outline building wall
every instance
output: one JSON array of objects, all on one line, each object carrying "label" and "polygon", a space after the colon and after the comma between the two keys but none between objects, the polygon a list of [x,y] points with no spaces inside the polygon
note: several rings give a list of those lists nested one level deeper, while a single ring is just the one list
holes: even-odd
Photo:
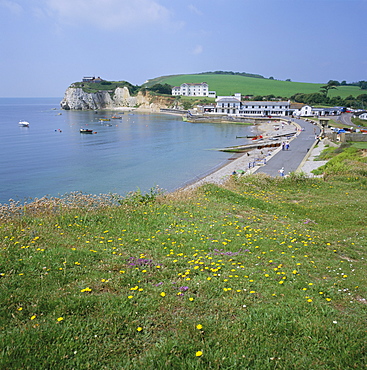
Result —
[{"label": "building wall", "polygon": [[185,83],[178,87],[174,87],[172,90],[172,95],[193,96],[208,96],[209,94],[209,88],[208,84],[204,83],[198,84],[189,84]]}]

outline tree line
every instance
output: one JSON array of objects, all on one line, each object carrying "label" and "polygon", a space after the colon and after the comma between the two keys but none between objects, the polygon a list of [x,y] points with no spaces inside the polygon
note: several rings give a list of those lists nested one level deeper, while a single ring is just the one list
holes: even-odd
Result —
[{"label": "tree line", "polygon": [[[328,92],[333,89],[337,89],[337,86],[345,86],[347,85],[345,81],[339,82],[335,80],[329,80],[328,83],[320,88],[320,92],[307,94],[298,93],[290,97],[293,101],[310,105],[315,104],[320,104],[334,106],[342,106],[354,108],[360,108],[364,109],[367,104],[367,94],[361,94],[356,97],[350,95],[345,98],[341,98],[340,96],[330,97],[328,96]],[[367,88],[367,81],[358,81],[360,82],[348,85],[353,86],[359,86],[362,91]]]}]

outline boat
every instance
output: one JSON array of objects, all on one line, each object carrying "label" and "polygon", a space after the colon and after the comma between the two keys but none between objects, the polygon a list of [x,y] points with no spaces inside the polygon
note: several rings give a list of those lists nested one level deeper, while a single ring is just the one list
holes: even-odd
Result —
[{"label": "boat", "polygon": [[98,120],[102,121],[110,121],[110,119],[108,118],[102,118]]},{"label": "boat", "polygon": [[113,116],[110,118],[115,119],[122,119],[122,116]]},{"label": "boat", "polygon": [[257,135],[259,136],[254,136],[250,139],[253,140],[258,140],[263,138],[263,136],[261,135]]},{"label": "boat", "polygon": [[80,131],[80,133],[89,134],[93,134],[93,130],[91,129],[87,129],[81,128]]},{"label": "boat", "polygon": [[29,122],[25,121],[19,121],[19,126],[25,127],[29,127],[30,123],[29,125]]},{"label": "boat", "polygon": [[257,135],[247,135],[245,136],[236,136],[236,138],[257,138]]}]

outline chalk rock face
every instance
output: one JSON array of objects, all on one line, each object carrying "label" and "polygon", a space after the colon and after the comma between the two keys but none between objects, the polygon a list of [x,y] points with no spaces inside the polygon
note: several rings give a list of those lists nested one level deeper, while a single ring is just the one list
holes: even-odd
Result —
[{"label": "chalk rock face", "polygon": [[142,110],[148,110],[152,112],[159,112],[161,108],[169,108],[171,107],[180,108],[175,106],[175,101],[173,97],[164,97],[151,95],[149,92],[145,92],[139,91],[137,96],[131,96],[128,87],[118,87],[113,91],[100,91],[93,93],[85,93],[82,88],[70,86],[66,91],[63,99],[60,104],[62,109],[67,110],[87,110],[110,109],[122,107],[135,108]]},{"label": "chalk rock face", "polygon": [[137,102],[135,101],[137,101],[136,97],[131,97],[129,91],[127,87],[122,87],[124,88],[117,87],[114,92],[113,101],[114,107],[132,107],[136,106]]},{"label": "chalk rock face", "polygon": [[69,110],[90,110],[110,108],[113,107],[113,103],[109,93],[105,91],[101,91],[94,93],[88,93],[84,92],[82,88],[75,88],[69,87],[66,91],[63,99],[60,104],[62,109]]}]

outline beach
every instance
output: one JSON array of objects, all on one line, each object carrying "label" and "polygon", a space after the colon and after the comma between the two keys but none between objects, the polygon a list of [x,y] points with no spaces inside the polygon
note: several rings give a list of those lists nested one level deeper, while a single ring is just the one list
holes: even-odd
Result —
[{"label": "beach", "polygon": [[[233,158],[229,159],[228,164],[224,165],[208,175],[189,185],[183,188],[185,190],[190,190],[198,187],[206,183],[213,183],[219,185],[224,184],[234,173],[238,176],[241,176],[255,172],[259,167],[266,165],[267,161],[279,152],[282,149],[281,144],[279,147],[258,149],[253,149],[241,155],[237,158]],[[272,121],[256,125],[256,130],[262,135],[264,140],[281,134],[285,136],[293,134],[290,141],[299,133],[301,127],[293,122],[283,121],[276,122]],[[283,141],[280,137],[279,142]],[[293,135],[295,131],[296,135]]]}]

